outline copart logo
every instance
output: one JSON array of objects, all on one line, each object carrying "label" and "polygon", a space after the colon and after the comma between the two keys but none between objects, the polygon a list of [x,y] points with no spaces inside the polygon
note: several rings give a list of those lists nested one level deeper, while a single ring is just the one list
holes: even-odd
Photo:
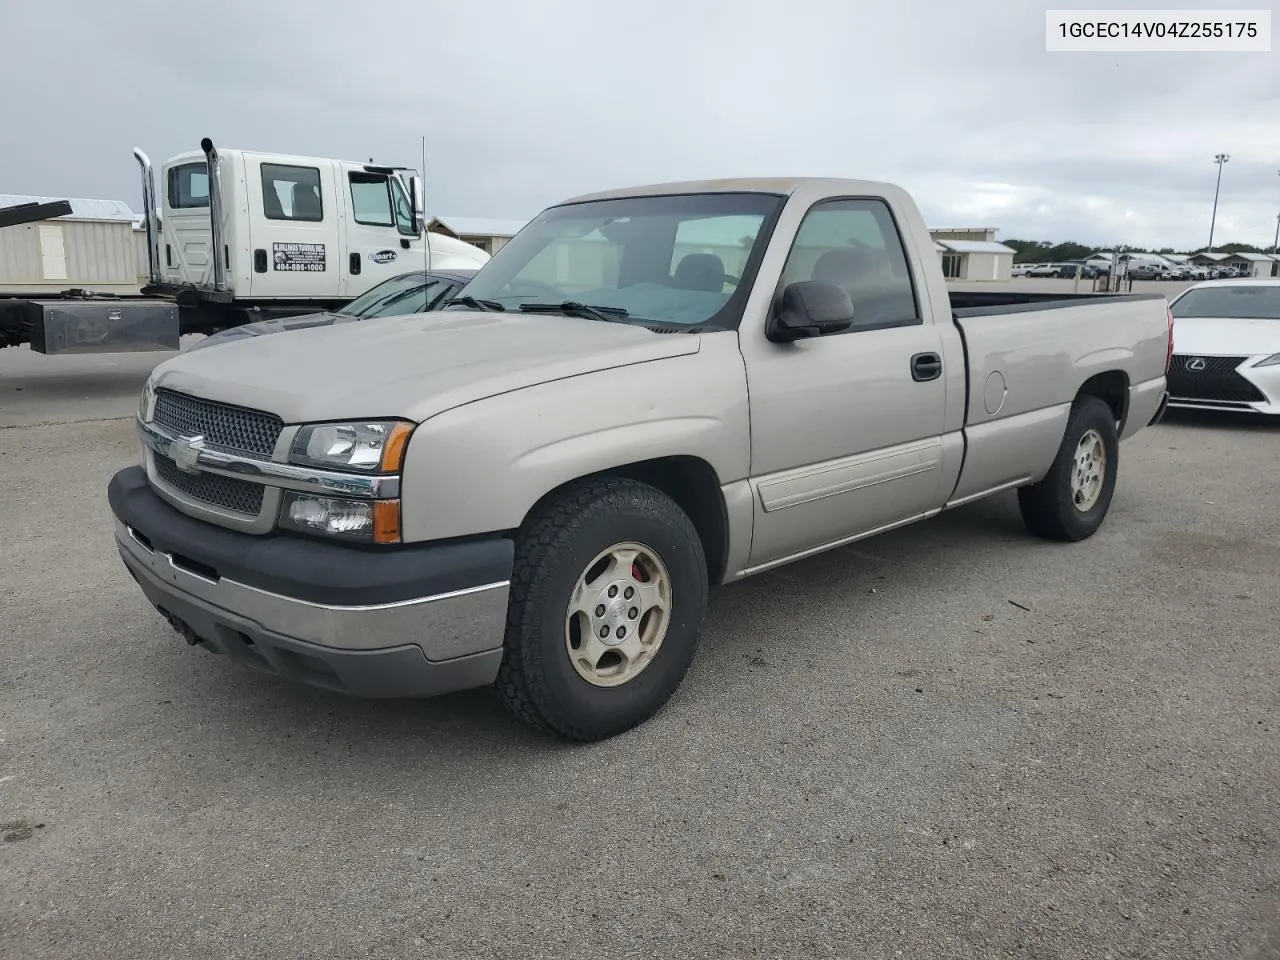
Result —
[{"label": "copart logo", "polygon": [[397,259],[397,254],[394,250],[387,249],[368,254],[368,259],[375,263],[383,264],[392,262]]}]

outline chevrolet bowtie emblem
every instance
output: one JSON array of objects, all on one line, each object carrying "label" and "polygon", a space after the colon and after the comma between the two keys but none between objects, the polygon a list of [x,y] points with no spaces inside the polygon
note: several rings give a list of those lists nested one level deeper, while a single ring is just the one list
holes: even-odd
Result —
[{"label": "chevrolet bowtie emblem", "polygon": [[199,474],[198,462],[200,451],[205,447],[202,435],[188,438],[180,438],[171,442],[169,449],[170,457],[180,471],[190,474]]}]

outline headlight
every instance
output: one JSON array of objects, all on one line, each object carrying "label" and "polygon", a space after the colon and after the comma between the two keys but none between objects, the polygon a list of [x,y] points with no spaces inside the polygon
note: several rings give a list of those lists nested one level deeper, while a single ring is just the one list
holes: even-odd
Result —
[{"label": "headlight", "polygon": [[370,543],[400,543],[400,500],[360,500],[322,496],[286,491],[281,506],[279,526],[284,529]]},{"label": "headlight", "polygon": [[145,381],[140,395],[138,411],[138,416],[141,421],[149,423],[152,418],[154,410],[154,390],[151,379],[149,378]]},{"label": "headlight", "polygon": [[388,473],[400,470],[406,445],[413,426],[403,421],[373,421],[311,425],[303,427],[295,438],[290,455],[290,462],[306,466],[371,473]]},{"label": "headlight", "polygon": [[1253,366],[1260,367],[1280,365],[1280,353],[1276,353],[1260,361]]}]

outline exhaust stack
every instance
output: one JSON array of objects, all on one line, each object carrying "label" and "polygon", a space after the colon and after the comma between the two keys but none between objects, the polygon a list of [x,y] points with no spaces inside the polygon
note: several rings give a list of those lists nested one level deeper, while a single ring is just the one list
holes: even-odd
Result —
[{"label": "exhaust stack", "polygon": [[140,149],[135,147],[133,153],[140,167],[142,186],[142,199],[147,241],[148,279],[150,284],[155,285],[161,281],[160,272],[158,213],[152,168],[148,156]]},{"label": "exhaust stack", "polygon": [[218,157],[211,139],[206,137],[201,140],[201,148],[205,155],[208,167],[209,187],[209,201],[211,225],[211,245],[213,256],[213,287],[215,292],[225,290],[225,259],[227,255],[222,236],[222,217]]}]

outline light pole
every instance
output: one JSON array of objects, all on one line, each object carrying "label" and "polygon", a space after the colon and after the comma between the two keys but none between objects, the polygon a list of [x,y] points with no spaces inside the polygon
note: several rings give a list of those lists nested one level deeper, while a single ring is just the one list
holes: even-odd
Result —
[{"label": "light pole", "polygon": [[1219,194],[1223,165],[1230,160],[1230,156],[1224,153],[1216,154],[1213,161],[1218,165],[1217,183],[1215,187],[1215,192],[1213,210],[1208,248],[1208,252],[1213,253],[1213,239],[1214,229],[1216,222],[1216,209],[1218,204]]},{"label": "light pole", "polygon": [[[1277,223],[1276,236],[1273,245],[1273,256],[1280,255],[1280,214],[1277,214]],[[1276,171],[1278,175],[1280,175],[1280,171]]]}]

